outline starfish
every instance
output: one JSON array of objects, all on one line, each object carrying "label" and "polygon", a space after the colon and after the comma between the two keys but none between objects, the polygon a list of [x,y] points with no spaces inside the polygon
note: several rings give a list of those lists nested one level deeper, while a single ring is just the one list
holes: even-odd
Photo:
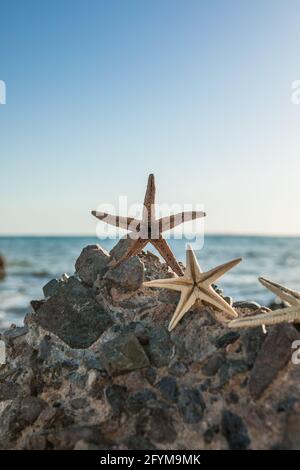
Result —
[{"label": "starfish", "polygon": [[288,303],[290,305],[285,308],[275,310],[270,313],[264,313],[237,319],[231,321],[228,325],[231,328],[236,328],[253,327],[277,324],[279,323],[288,322],[300,323],[300,292],[295,291],[284,286],[264,278],[260,276],[259,280],[261,284],[277,295],[280,299]]},{"label": "starfish", "polygon": [[235,259],[231,261],[214,268],[207,272],[202,272],[192,248],[188,245],[186,252],[186,269],[183,276],[171,278],[148,281],[143,283],[143,286],[165,288],[181,292],[181,297],[174,314],[169,325],[169,331],[173,330],[188,310],[189,311],[196,301],[207,303],[220,310],[230,317],[237,317],[237,312],[213,289],[212,284],[226,272],[232,268],[240,262],[241,258]]},{"label": "starfish", "polygon": [[157,250],[174,272],[179,275],[183,274],[182,268],[180,267],[167,242],[162,236],[162,232],[169,230],[184,222],[190,221],[207,215],[201,211],[196,211],[184,212],[156,219],[155,212],[155,191],[156,193],[154,174],[149,174],[147,188],[144,200],[142,219],[138,220],[132,217],[127,217],[111,215],[103,212],[92,211],[92,215],[104,222],[133,232],[130,236],[134,241],[129,245],[127,250],[119,260],[114,265],[116,266],[133,256],[141,252],[146,245],[150,242]]}]

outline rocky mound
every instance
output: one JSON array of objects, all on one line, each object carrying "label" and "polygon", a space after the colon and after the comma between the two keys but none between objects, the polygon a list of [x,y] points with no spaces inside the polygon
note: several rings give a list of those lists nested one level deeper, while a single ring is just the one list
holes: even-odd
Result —
[{"label": "rocky mound", "polygon": [[[187,314],[171,334],[166,329],[178,301],[178,294],[172,291],[142,288],[143,280],[173,276],[154,254],[144,253],[114,268],[109,263],[122,255],[128,241],[122,239],[109,254],[97,245],[85,247],[76,263],[74,276],[53,280],[44,287],[44,299],[32,302],[32,312],[26,316],[24,328],[12,327],[1,336],[6,345],[7,363],[0,368],[0,449],[243,449],[300,448],[300,403],[299,398],[300,367],[291,363],[292,341],[300,338],[300,332],[291,324],[273,326],[265,336],[260,328],[234,332],[216,320],[214,312],[204,307],[197,307]],[[235,306],[241,316],[261,307],[252,302],[236,302]]]}]

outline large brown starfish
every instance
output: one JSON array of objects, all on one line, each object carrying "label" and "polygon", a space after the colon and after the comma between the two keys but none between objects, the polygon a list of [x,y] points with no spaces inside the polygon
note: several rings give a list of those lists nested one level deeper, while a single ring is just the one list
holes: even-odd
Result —
[{"label": "large brown starfish", "polygon": [[196,211],[184,212],[169,216],[156,219],[155,212],[155,191],[156,193],[154,174],[149,174],[147,188],[144,200],[144,206],[141,221],[131,217],[127,217],[111,215],[103,212],[92,211],[93,215],[102,221],[115,226],[126,229],[132,232],[131,236],[134,240],[122,257],[114,264],[117,265],[131,257],[137,255],[149,242],[153,245],[171,268],[178,275],[183,275],[183,271],[172,252],[167,242],[162,236],[162,232],[169,230],[182,223],[193,220],[197,218],[203,217],[207,214],[201,211]]},{"label": "large brown starfish", "polygon": [[188,312],[197,301],[203,302],[209,304],[218,309],[224,314],[224,317],[237,317],[237,312],[213,289],[212,284],[226,272],[232,268],[240,262],[241,258],[236,259],[216,267],[207,272],[202,272],[192,249],[189,246],[186,252],[186,268],[184,276],[172,278],[154,280],[143,283],[143,286],[165,288],[181,292],[181,297],[174,314],[169,325],[169,331],[173,330],[183,316]]}]

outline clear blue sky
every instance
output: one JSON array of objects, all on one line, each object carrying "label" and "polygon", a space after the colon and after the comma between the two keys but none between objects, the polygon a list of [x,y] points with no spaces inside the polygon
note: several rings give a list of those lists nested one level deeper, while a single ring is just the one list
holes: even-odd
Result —
[{"label": "clear blue sky", "polygon": [[96,221],[89,213],[101,203],[116,203],[118,195],[128,195],[130,202],[139,202],[143,197],[147,175],[151,172],[156,174],[158,202],[166,203],[203,203],[207,212],[206,232],[300,234],[299,204],[300,198],[300,106],[291,105],[291,83],[300,78],[299,46],[300,42],[300,2],[288,0],[233,1],[153,0],[88,0],[32,1],[0,0],[0,80],[5,80],[7,87],[7,104],[0,107],[0,234],[95,234]]}]

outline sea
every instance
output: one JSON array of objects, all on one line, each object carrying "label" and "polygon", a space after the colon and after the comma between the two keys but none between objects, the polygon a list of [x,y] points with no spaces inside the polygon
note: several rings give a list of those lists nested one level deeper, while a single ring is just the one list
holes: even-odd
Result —
[{"label": "sea", "polygon": [[[234,301],[241,300],[252,300],[267,305],[274,300],[273,294],[264,288],[257,280],[258,276],[264,276],[275,281],[300,290],[300,237],[225,236],[217,235],[205,235],[203,247],[195,252],[202,270],[208,270],[233,258],[242,257],[242,262],[217,281],[218,286],[224,290],[224,294],[232,297]],[[69,275],[73,275],[75,262],[84,246],[98,243],[109,251],[119,241],[110,239],[100,240],[94,237],[0,237],[0,252],[7,260],[7,274],[4,280],[0,282],[0,329],[3,330],[12,324],[21,325],[25,315],[30,309],[30,300],[43,298],[42,287],[53,278],[58,278],[65,273]],[[185,262],[186,239],[170,239],[169,243],[178,260]],[[146,249],[156,252],[149,244]]]}]

